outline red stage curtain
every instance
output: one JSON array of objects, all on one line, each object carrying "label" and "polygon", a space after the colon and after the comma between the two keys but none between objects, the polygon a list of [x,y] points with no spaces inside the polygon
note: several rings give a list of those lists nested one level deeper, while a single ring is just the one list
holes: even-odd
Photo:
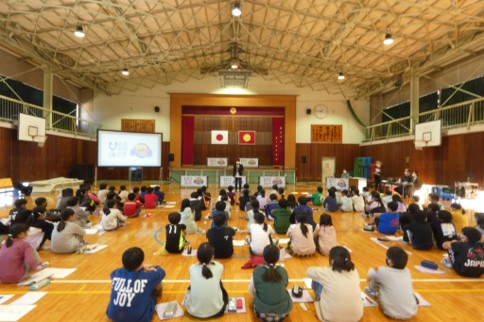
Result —
[{"label": "red stage curtain", "polygon": [[182,116],[182,156],[181,160],[182,165],[194,165],[194,142],[195,120],[195,116]]},{"label": "red stage curtain", "polygon": [[284,127],[284,118],[272,118],[272,146],[273,166],[284,166]]}]

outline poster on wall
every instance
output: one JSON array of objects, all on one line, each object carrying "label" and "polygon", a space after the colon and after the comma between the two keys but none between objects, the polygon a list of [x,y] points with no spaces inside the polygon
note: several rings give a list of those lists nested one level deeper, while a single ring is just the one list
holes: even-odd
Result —
[{"label": "poster on wall", "polygon": [[343,132],[342,125],[327,125],[311,124],[311,143],[342,143],[342,134]]},{"label": "poster on wall", "polygon": [[286,185],[286,177],[284,176],[260,176],[259,179],[259,185],[261,185],[263,187],[271,187],[275,184],[279,187],[285,187]]},{"label": "poster on wall", "polygon": [[207,176],[181,176],[180,185],[183,187],[198,187],[207,186],[208,184]]},{"label": "poster on wall", "polygon": [[347,178],[340,178],[330,177],[326,177],[326,188],[328,189],[332,187],[336,188],[338,190],[348,190],[349,188],[349,179]]},{"label": "poster on wall", "polygon": [[228,159],[226,158],[207,158],[207,166],[210,167],[227,167],[228,163]]},{"label": "poster on wall", "polygon": [[254,167],[258,167],[259,165],[259,159],[257,158],[239,158],[240,163],[245,167],[247,168]]}]

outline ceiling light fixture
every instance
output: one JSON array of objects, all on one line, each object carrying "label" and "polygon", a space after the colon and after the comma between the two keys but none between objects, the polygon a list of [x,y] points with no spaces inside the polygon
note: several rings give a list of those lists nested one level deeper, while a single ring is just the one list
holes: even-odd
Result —
[{"label": "ceiling light fixture", "polygon": [[232,7],[232,11],[231,11],[233,16],[236,17],[242,16],[241,15],[241,5],[240,1],[235,1],[237,2],[234,2]]},{"label": "ceiling light fixture", "polygon": [[394,41],[394,39],[393,39],[391,34],[389,33],[388,32],[385,36],[384,42],[383,40],[384,45],[391,45]]},{"label": "ceiling light fixture", "polygon": [[239,68],[239,63],[238,59],[234,59],[231,61],[230,68],[233,70],[235,70]]},{"label": "ceiling light fixture", "polygon": [[345,78],[345,76],[343,72],[339,72],[338,76],[338,80],[344,80]]},{"label": "ceiling light fixture", "polygon": [[80,38],[84,38],[85,36],[85,34],[83,28],[81,24],[78,24],[76,27],[74,34],[76,37]]},{"label": "ceiling light fixture", "polygon": [[130,74],[128,68],[123,68],[121,72],[122,75],[127,76]]}]

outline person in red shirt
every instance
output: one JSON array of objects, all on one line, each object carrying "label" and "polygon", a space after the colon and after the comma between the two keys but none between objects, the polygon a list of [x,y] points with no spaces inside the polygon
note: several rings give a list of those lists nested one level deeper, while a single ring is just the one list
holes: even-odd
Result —
[{"label": "person in red shirt", "polygon": [[129,193],[128,196],[128,200],[124,203],[123,212],[125,216],[130,217],[136,217],[140,215],[141,211],[142,204],[140,201],[136,200],[136,194],[134,193]]},{"label": "person in red shirt", "polygon": [[158,196],[154,193],[154,189],[152,187],[148,187],[150,188],[147,188],[147,192],[144,197],[145,202],[144,205],[145,208],[156,208],[158,199]]}]

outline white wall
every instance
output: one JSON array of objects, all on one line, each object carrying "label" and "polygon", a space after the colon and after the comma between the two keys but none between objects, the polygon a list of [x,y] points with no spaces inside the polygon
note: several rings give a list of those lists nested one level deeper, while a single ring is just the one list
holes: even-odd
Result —
[{"label": "white wall", "polygon": [[[168,86],[158,85],[151,89],[140,89],[135,92],[125,91],[118,95],[109,96],[101,93],[94,94],[94,113],[95,121],[103,124],[103,129],[120,130],[122,118],[139,119],[156,119],[156,132],[163,132],[163,141],[170,141],[170,111],[169,93],[193,93],[267,95],[297,95],[296,143],[310,143],[310,124],[343,124],[343,143],[350,144],[361,144],[364,135],[361,128],[351,115],[346,106],[346,101],[343,96],[334,96],[321,92],[315,92],[310,89],[296,87],[289,85],[282,85],[277,81],[268,82],[259,77],[251,77],[248,89],[220,88],[219,78],[213,77],[208,77],[201,80],[192,79],[184,83],[173,83]],[[360,120],[365,124],[369,124],[369,102],[361,100],[362,101],[350,101]],[[325,104],[329,110],[329,115],[321,120],[315,117],[306,115],[306,108],[312,108],[318,104]],[[160,113],[154,113],[154,106],[160,106]]]}]

